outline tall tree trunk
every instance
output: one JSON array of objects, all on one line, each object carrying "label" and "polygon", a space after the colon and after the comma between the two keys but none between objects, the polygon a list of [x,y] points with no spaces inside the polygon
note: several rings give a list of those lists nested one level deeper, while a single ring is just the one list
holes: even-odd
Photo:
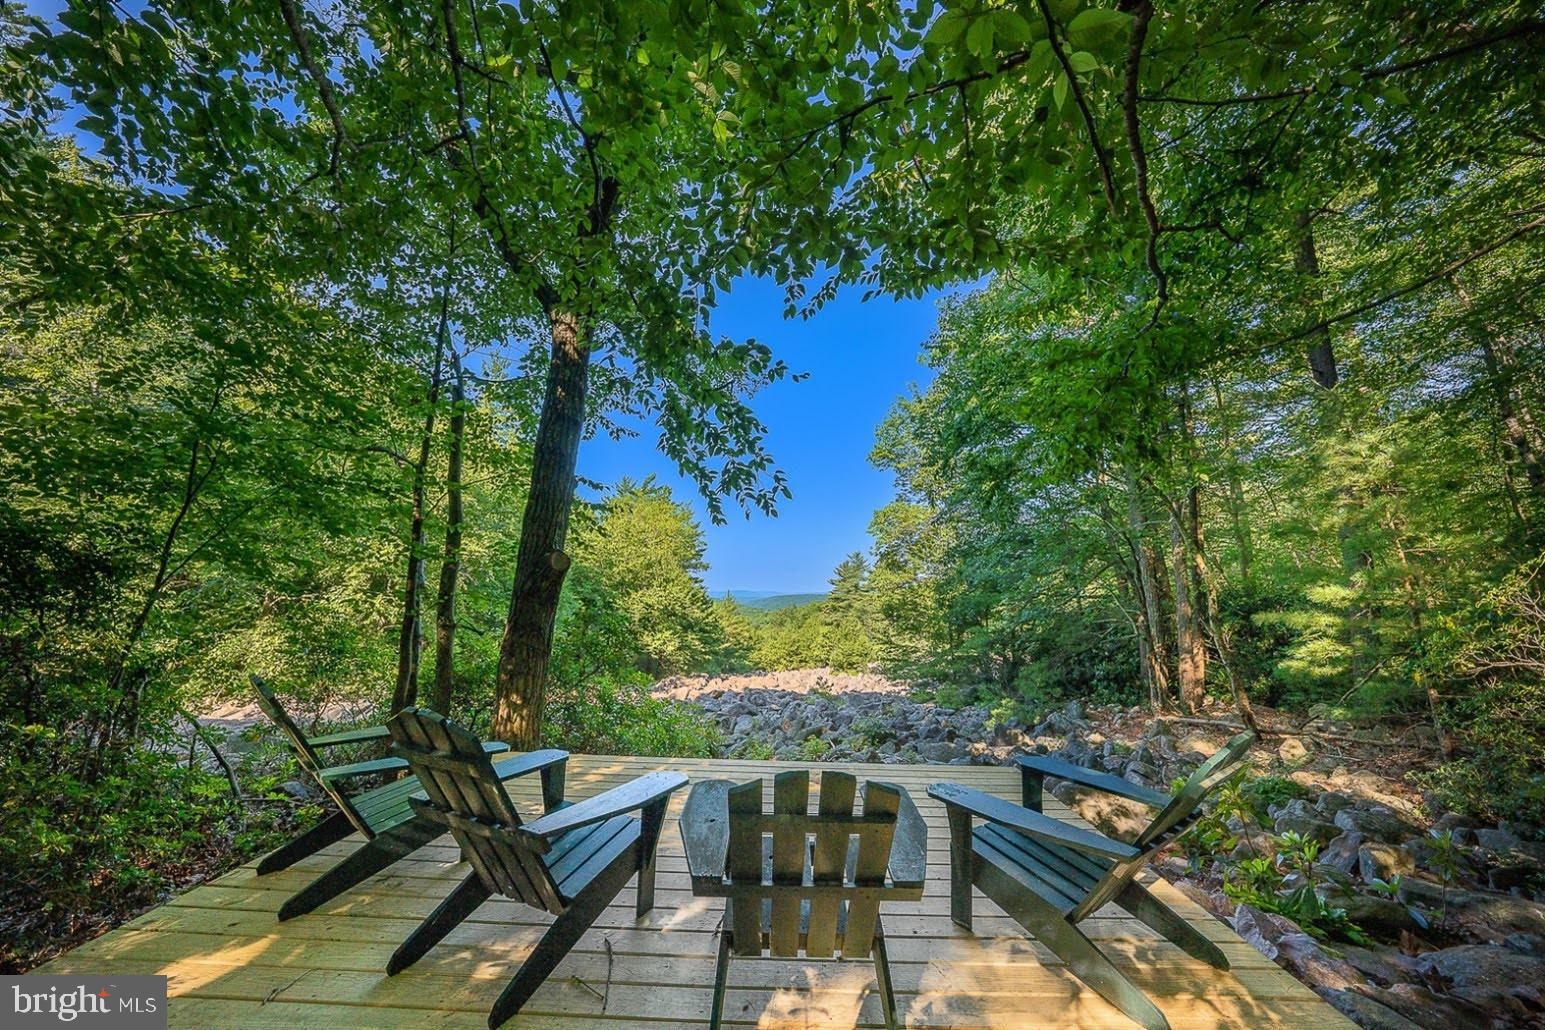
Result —
[{"label": "tall tree trunk", "polygon": [[531,485],[525,509],[510,608],[501,647],[493,735],[519,749],[529,750],[537,745],[559,595],[570,560],[563,550],[575,488],[575,468],[583,430],[589,359],[588,330],[573,311],[550,311],[552,354],[544,403],[533,450]]},{"label": "tall tree trunk", "polygon": [[436,609],[436,650],[434,680],[430,707],[443,714],[450,715],[454,676],[454,652],[456,625],[456,595],[458,582],[464,512],[462,487],[463,455],[466,416],[464,371],[459,354],[453,352],[451,358],[454,379],[452,396],[453,408],[450,420],[450,438],[447,465],[447,519]]},{"label": "tall tree trunk", "polygon": [[1156,711],[1168,708],[1170,703],[1170,680],[1167,652],[1164,645],[1158,578],[1154,570],[1154,556],[1146,540],[1147,521],[1144,513],[1137,476],[1129,470],[1127,475],[1128,495],[1128,526],[1135,567],[1137,571],[1137,620],[1139,657],[1150,696],[1150,704]]},{"label": "tall tree trunk", "polygon": [[1228,511],[1236,548],[1242,583],[1248,588],[1251,583],[1253,560],[1253,539],[1247,515],[1243,486],[1239,471],[1240,466],[1239,453],[1224,411],[1224,403],[1221,387],[1214,379],[1212,385],[1218,422],[1222,430],[1223,446],[1227,465],[1228,495]]},{"label": "tall tree trunk", "polygon": [[405,575],[403,610],[399,630],[397,675],[390,712],[395,713],[416,703],[417,683],[423,640],[421,611],[423,596],[426,590],[423,553],[424,545],[424,493],[440,387],[442,382],[444,354],[448,339],[448,291],[442,289],[434,358],[426,396],[427,404],[418,456],[413,468],[412,489],[412,508]]},{"label": "tall tree trunk", "polygon": [[[1300,232],[1295,260],[1295,268],[1308,279],[1306,284],[1312,315],[1317,318],[1322,299],[1318,280],[1321,274],[1312,226],[1312,217],[1307,213],[1298,215],[1297,224]],[[1327,326],[1311,335],[1307,356],[1312,377],[1317,385],[1327,390],[1333,389],[1340,379],[1331,334]]]},{"label": "tall tree trunk", "polygon": [[1522,472],[1536,503],[1545,503],[1545,466],[1541,462],[1541,442],[1537,428],[1517,393],[1514,356],[1507,341],[1494,339],[1490,333],[1483,330],[1476,333],[1487,369],[1502,432],[1510,458]]},{"label": "tall tree trunk", "polygon": [[1193,561],[1188,551],[1187,531],[1182,524],[1184,501],[1170,517],[1171,562],[1173,586],[1179,708],[1188,713],[1197,709],[1205,700],[1206,652],[1201,622],[1202,614],[1198,611]]}]

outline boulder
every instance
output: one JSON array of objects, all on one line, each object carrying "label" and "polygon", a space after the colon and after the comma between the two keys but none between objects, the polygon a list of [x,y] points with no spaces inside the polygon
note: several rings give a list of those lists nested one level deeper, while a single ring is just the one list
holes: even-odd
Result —
[{"label": "boulder", "polygon": [[1299,737],[1286,737],[1277,749],[1277,755],[1280,761],[1286,764],[1296,764],[1307,758],[1309,754],[1309,749]]},{"label": "boulder", "polygon": [[1357,987],[1356,991],[1390,1009],[1426,1030],[1491,1030],[1494,1018],[1483,1009],[1461,999],[1439,994],[1423,986],[1412,983],[1398,983],[1386,988],[1375,986]]},{"label": "boulder", "polygon": [[1490,851],[1500,854],[1507,854],[1513,851],[1522,841],[1518,836],[1506,830],[1481,828],[1473,831],[1476,843]]},{"label": "boulder", "polygon": [[[1468,933],[1476,939],[1497,941],[1513,934],[1529,934],[1545,936],[1545,904],[1507,894],[1451,888],[1446,891],[1448,924],[1450,929]],[[1431,912],[1441,912],[1444,905],[1445,891],[1441,885],[1414,878],[1407,878],[1401,883],[1400,898],[1408,903],[1418,903]]]},{"label": "boulder", "polygon": [[1362,834],[1350,831],[1341,834],[1331,840],[1318,857],[1317,863],[1344,874],[1351,874],[1359,865],[1359,850],[1363,843]]},{"label": "boulder", "polygon": [[1390,940],[1396,940],[1402,932],[1417,932],[1425,928],[1424,921],[1419,921],[1407,906],[1392,898],[1357,893],[1332,895],[1327,899],[1337,907],[1344,909],[1349,919],[1361,928],[1375,936]]},{"label": "boulder", "polygon": [[1339,944],[1337,948],[1342,958],[1371,980],[1385,986],[1419,981],[1422,976],[1415,959],[1392,947],[1377,944],[1367,947]]},{"label": "boulder", "polygon": [[1333,819],[1336,813],[1350,807],[1354,804],[1354,800],[1346,795],[1333,791],[1324,791],[1315,801],[1315,810],[1322,818]]},{"label": "boulder", "polygon": [[1403,819],[1387,806],[1363,803],[1358,803],[1335,813],[1333,820],[1336,825],[1344,830],[1361,834],[1365,839],[1384,843],[1397,844],[1421,833],[1420,829]]},{"label": "boulder", "polygon": [[1277,817],[1274,823],[1274,830],[1279,836],[1289,832],[1294,832],[1325,845],[1340,835],[1340,828],[1331,823],[1311,817],[1285,816]]},{"label": "boulder", "polygon": [[1536,1009],[1545,1008],[1545,958],[1524,954],[1506,947],[1491,945],[1463,945],[1422,955],[1419,962],[1423,971],[1452,985],[1455,993],[1473,1001],[1484,1001],[1494,995],[1515,997]]},{"label": "boulder", "polygon": [[1421,1025],[1406,1018],[1394,1010],[1385,1006],[1367,995],[1350,989],[1319,991],[1324,999],[1344,1015],[1366,1030],[1423,1030]]},{"label": "boulder", "polygon": [[1357,853],[1359,874],[1366,883],[1372,883],[1376,880],[1388,882],[1396,876],[1405,876],[1415,872],[1416,864],[1410,853],[1394,846],[1376,841],[1369,841],[1360,846]]},{"label": "boulder", "polygon": [[948,763],[963,757],[969,759],[969,748],[960,742],[952,741],[925,741],[917,745],[917,754],[925,761],[935,763]]}]

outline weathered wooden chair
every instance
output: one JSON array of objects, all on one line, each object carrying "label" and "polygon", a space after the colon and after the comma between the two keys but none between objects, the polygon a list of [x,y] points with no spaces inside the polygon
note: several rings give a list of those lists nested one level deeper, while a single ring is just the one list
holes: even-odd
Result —
[{"label": "weathered wooden chair", "polygon": [[[357,831],[365,837],[367,843],[284,903],[278,912],[281,921],[308,912],[444,833],[443,825],[414,814],[408,797],[421,787],[412,775],[361,793],[349,793],[344,784],[361,776],[408,769],[408,762],[395,756],[338,766],[327,766],[318,753],[319,748],[389,739],[391,731],[384,725],[309,738],[290,716],[276,695],[260,677],[250,676],[261,709],[284,734],[301,768],[314,779],[339,810],[317,825],[264,857],[256,866],[259,876],[275,872]],[[561,784],[565,752],[549,750],[513,757],[497,766],[501,779],[541,769],[544,779],[556,775]],[[507,744],[492,742],[483,747],[489,755],[509,750]]]},{"label": "weathered wooden chair", "polygon": [[641,917],[653,907],[656,850],[670,794],[687,783],[687,777],[677,772],[654,772],[573,805],[563,800],[563,783],[544,784],[544,816],[524,823],[475,735],[434,711],[408,708],[389,720],[394,754],[407,761],[424,789],[409,799],[416,813],[450,831],[474,869],[394,952],[386,969],[392,975],[413,964],[494,893],[549,912],[557,917],[494,1004],[487,1023],[494,1028],[515,1015],[633,875],[638,874],[636,913]]},{"label": "weathered wooden chair", "polygon": [[[1077,924],[1108,903],[1116,904],[1191,955],[1222,970],[1230,964],[1214,944],[1135,880],[1159,849],[1191,826],[1207,793],[1239,770],[1254,736],[1241,733],[1197,769],[1174,797],[1119,778],[1044,757],[1024,756],[1020,760],[1023,806],[947,781],[928,786],[928,794],[946,805],[951,833],[951,915],[955,923],[971,929],[973,884],[1067,964],[1069,970],[1136,1022],[1154,1030],[1167,1030],[1168,1023],[1155,1005],[1079,930]],[[1042,814],[1043,780],[1048,775],[1154,807],[1160,811],[1130,846]],[[973,816],[986,821],[973,830]]]},{"label": "weathered wooden chair", "polygon": [[905,789],[872,780],[865,785],[862,815],[853,814],[857,780],[848,773],[822,771],[817,815],[809,814],[809,771],[795,770],[776,775],[772,814],[763,813],[763,780],[735,784],[719,779],[695,785],[680,820],[694,895],[726,897],[724,922],[721,926],[710,1025],[717,1030],[722,1021],[730,955],[775,957],[872,958],[887,1026],[899,1026],[879,909],[882,900],[920,900],[926,873],[927,828]]}]

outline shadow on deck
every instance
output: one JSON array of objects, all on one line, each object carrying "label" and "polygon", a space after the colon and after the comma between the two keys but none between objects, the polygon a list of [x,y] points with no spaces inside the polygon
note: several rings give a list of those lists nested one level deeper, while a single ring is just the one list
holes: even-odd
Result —
[{"label": "shadow on deck", "polygon": [[[382,972],[392,951],[467,871],[447,836],[312,913],[280,925],[275,916],[281,902],[359,843],[353,837],[279,873],[257,878],[249,864],[45,965],[39,974],[161,974],[169,977],[173,1027],[484,1027],[489,1006],[551,919],[509,900],[491,899],[414,967],[390,979]],[[943,807],[925,795],[926,784],[947,778],[1017,801],[1018,774],[1006,768],[844,764],[843,770],[907,787],[929,825],[929,873],[923,901],[887,907],[884,917],[900,1010],[908,1027],[1133,1027],[1129,1021],[1082,984],[979,893],[975,900],[976,937],[949,920],[948,834]],[[662,841],[655,911],[635,922],[631,887],[627,887],[515,1020],[509,1030],[566,1027],[685,1027],[707,1025],[721,902],[692,897],[675,820],[686,792],[675,797]],[[1345,1018],[1162,880],[1153,891],[1222,948],[1234,967],[1223,973],[1195,960],[1112,906],[1080,925],[1163,1011],[1174,1027],[1250,1026],[1348,1027]],[[732,964],[725,1023],[766,1028],[879,1026],[882,1022],[869,962],[749,959]],[[796,763],[575,756],[569,762],[568,793],[573,800],[599,792],[653,768],[677,768],[694,778],[770,778]],[[511,794],[524,811],[541,809],[535,783],[511,781]],[[1047,814],[1072,820],[1067,810],[1048,797]]]}]

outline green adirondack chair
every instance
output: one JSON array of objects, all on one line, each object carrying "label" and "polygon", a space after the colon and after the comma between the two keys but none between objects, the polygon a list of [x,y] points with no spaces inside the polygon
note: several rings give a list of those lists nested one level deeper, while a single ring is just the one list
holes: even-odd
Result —
[{"label": "green adirondack chair", "polygon": [[927,828],[905,789],[871,780],[864,787],[862,816],[853,813],[857,782],[851,774],[822,771],[817,814],[809,812],[809,771],[791,770],[775,776],[772,814],[763,814],[761,778],[739,784],[713,779],[696,784],[679,819],[694,896],[726,898],[710,1017],[710,1030],[721,1027],[730,957],[734,955],[825,958],[872,959],[887,1027],[899,1027],[880,913],[881,901],[921,899],[926,871]]},{"label": "green adirondack chair", "polygon": [[[367,839],[364,845],[284,903],[278,915],[281,921],[308,912],[445,832],[442,824],[424,819],[412,810],[408,798],[421,787],[415,777],[408,776],[364,792],[350,792],[345,785],[361,776],[408,769],[408,763],[399,756],[329,767],[319,752],[329,747],[390,739],[390,730],[384,725],[311,738],[298,726],[267,683],[255,675],[250,677],[261,709],[286,738],[301,768],[316,781],[338,810],[323,821],[264,857],[256,866],[259,876],[275,872],[357,831]],[[498,775],[503,779],[540,770],[545,781],[555,777],[560,791],[566,752],[550,750],[512,757],[498,764]],[[483,746],[489,755],[509,751],[508,745],[496,741]]]},{"label": "green adirondack chair", "polygon": [[688,781],[678,772],[653,772],[575,804],[563,801],[563,783],[544,784],[544,814],[530,822],[522,819],[475,735],[435,711],[407,708],[389,720],[394,754],[409,763],[423,789],[409,798],[416,813],[451,833],[474,869],[394,952],[386,969],[391,976],[413,964],[495,893],[554,914],[556,918],[493,1005],[487,1024],[495,1028],[516,1014],[634,874],[638,877],[635,913],[641,917],[653,907],[656,851],[670,795]]},{"label": "green adirondack chair", "polygon": [[[1044,757],[1020,757],[1023,794],[1022,806],[951,782],[929,785],[928,794],[946,805],[951,833],[951,917],[958,925],[971,929],[973,884],[1063,960],[1071,972],[1139,1024],[1153,1030],[1168,1030],[1168,1023],[1156,1006],[1080,931],[1077,924],[1108,903],[1114,903],[1193,956],[1220,969],[1228,969],[1227,957],[1211,942],[1135,879],[1160,848],[1188,828],[1207,794],[1241,767],[1255,735],[1243,732],[1198,768],[1174,797],[1122,779]],[[1043,780],[1048,775],[1157,808],[1159,813],[1130,846],[1042,814]],[[973,829],[973,818],[985,821]]]}]

